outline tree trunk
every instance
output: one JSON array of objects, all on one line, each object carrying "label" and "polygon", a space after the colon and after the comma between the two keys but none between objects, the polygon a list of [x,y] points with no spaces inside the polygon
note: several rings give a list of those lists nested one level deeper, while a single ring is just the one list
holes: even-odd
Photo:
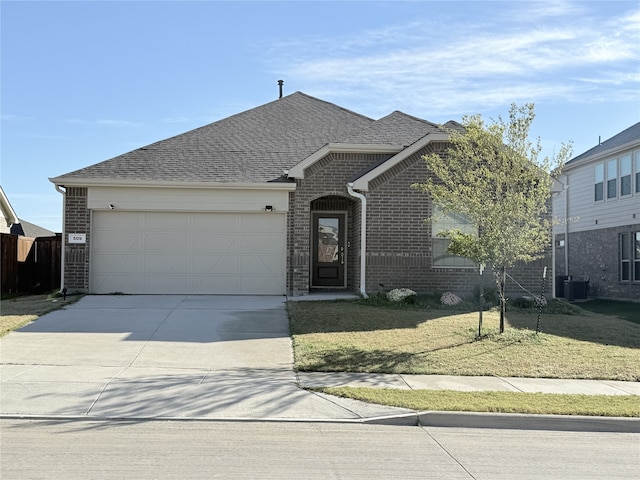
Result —
[{"label": "tree trunk", "polygon": [[496,280],[500,302],[500,334],[504,333],[505,328],[506,300],[505,292],[506,278],[506,268],[502,267],[499,272],[495,272]]},{"label": "tree trunk", "polygon": [[483,312],[484,306],[484,289],[482,283],[480,285],[479,307],[479,317],[478,334],[478,338],[482,337]]}]

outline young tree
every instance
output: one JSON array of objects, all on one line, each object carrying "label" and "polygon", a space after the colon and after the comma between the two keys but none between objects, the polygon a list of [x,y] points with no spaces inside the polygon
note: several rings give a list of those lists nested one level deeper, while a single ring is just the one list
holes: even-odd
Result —
[{"label": "young tree", "polygon": [[469,258],[478,264],[491,267],[495,276],[500,302],[500,333],[504,332],[506,301],[505,291],[506,271],[519,261],[527,262],[540,258],[550,242],[551,219],[547,213],[553,180],[571,154],[571,143],[563,144],[558,153],[551,158],[538,159],[541,149],[539,137],[534,144],[528,139],[530,127],[535,116],[533,103],[519,107],[512,104],[509,113],[509,121],[498,120],[486,125],[480,115],[462,117],[463,129],[450,131],[450,145],[445,156],[433,153],[423,157],[432,176],[423,183],[413,186],[431,195],[433,203],[439,206],[445,215],[451,213],[462,214],[478,229],[473,234],[455,230],[442,231],[439,235],[451,240],[447,251],[453,254]]}]

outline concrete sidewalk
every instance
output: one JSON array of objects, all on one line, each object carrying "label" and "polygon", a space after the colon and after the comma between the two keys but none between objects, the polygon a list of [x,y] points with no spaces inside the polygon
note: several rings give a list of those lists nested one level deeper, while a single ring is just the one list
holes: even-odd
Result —
[{"label": "concrete sidewalk", "polygon": [[304,389],[321,386],[360,386],[411,389],[487,390],[605,395],[640,395],[640,382],[630,382],[477,377],[457,377],[433,375],[397,375],[295,372],[284,297],[168,296],[87,296],[77,303],[44,316],[33,323],[0,339],[0,417],[98,419],[179,419],[277,421],[352,422],[404,424],[441,424],[531,428],[541,424],[558,430],[564,422],[572,428],[613,428],[640,431],[640,419],[593,419],[530,416],[428,412],[418,412],[334,397]]},{"label": "concrete sidewalk", "polygon": [[326,372],[298,372],[299,384],[304,388],[317,387],[359,387],[421,390],[488,391],[567,394],[600,395],[640,395],[640,382],[635,382],[603,380],[556,379],[477,376],[420,375],[402,374],[381,374]]}]

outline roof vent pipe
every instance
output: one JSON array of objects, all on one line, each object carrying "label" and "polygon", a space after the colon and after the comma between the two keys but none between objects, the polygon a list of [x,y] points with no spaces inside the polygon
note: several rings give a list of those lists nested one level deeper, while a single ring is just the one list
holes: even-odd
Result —
[{"label": "roof vent pipe", "polygon": [[282,80],[278,80],[279,90],[279,98],[282,98],[283,96],[283,87],[284,81]]}]

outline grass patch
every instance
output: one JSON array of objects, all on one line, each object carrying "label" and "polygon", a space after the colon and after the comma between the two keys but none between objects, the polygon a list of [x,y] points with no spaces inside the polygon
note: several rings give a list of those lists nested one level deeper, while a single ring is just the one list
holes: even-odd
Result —
[{"label": "grass patch", "polygon": [[640,324],[640,303],[625,301],[600,299],[596,299],[578,303],[579,307],[583,309],[594,313],[606,315],[623,319],[635,323]]},{"label": "grass patch", "polygon": [[2,300],[0,306],[0,337],[5,335],[12,331],[22,327],[36,320],[41,316],[52,311],[62,308],[70,303],[74,303],[80,299],[82,295],[67,296],[65,299],[57,294],[44,294],[40,295],[30,295],[7,298]]},{"label": "grass patch", "polygon": [[498,335],[499,317],[497,311],[484,312],[483,338],[477,339],[478,313],[458,309],[432,308],[409,305],[402,306],[372,305],[357,300],[329,302],[288,302],[296,368],[302,371],[336,371],[392,373],[553,378],[606,379],[640,381],[640,325],[609,316],[590,313],[569,305],[572,314],[543,314],[541,318],[541,334],[536,335],[537,309],[514,309],[507,314],[507,331]]},{"label": "grass patch", "polygon": [[640,402],[637,396],[577,395],[510,392],[464,392],[444,390],[411,390],[340,387],[314,389],[314,390],[342,397],[373,403],[400,407],[418,411],[462,411],[531,414],[605,416],[616,417],[640,417]]}]

